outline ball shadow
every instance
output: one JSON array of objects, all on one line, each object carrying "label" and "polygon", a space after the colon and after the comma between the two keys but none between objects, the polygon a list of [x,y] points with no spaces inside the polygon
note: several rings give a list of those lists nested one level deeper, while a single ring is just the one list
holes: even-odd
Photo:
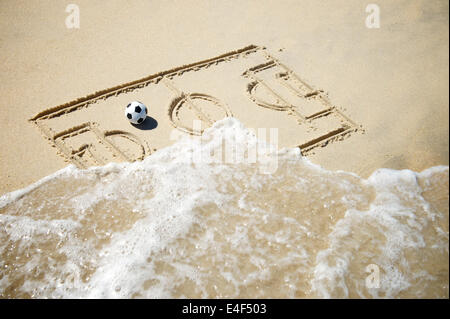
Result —
[{"label": "ball shadow", "polygon": [[158,122],[153,118],[149,116],[147,116],[145,120],[140,124],[131,124],[138,129],[143,130],[151,130],[155,129],[158,125]]}]

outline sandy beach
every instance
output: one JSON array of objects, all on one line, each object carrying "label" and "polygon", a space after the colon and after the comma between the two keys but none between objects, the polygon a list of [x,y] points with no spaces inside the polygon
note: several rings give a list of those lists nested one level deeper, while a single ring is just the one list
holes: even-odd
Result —
[{"label": "sandy beach", "polygon": [[[1,4],[2,85],[1,90],[1,154],[0,161],[1,193],[21,188],[66,166],[65,158],[59,156],[29,120],[40,112],[102,90],[188,64],[204,60],[251,45],[263,46],[315,89],[324,90],[333,104],[346,110],[345,114],[365,130],[365,134],[357,134],[339,143],[334,143],[311,157],[314,162],[332,170],[340,169],[355,172],[366,177],[379,167],[420,171],[434,165],[448,165],[448,6],[445,1],[423,2],[419,1],[381,2],[381,28],[369,30],[365,25],[365,1],[330,1],[319,4],[308,1],[266,2],[263,6],[254,2],[213,4],[199,1],[194,5],[178,2],[162,5],[143,0],[128,8],[120,1],[111,1],[107,6],[80,1],[80,29],[66,29],[65,20],[69,14],[64,11],[67,4],[56,4],[52,1],[5,2]],[[156,101],[162,105],[149,102],[150,114],[159,122],[165,121],[169,101]],[[101,115],[114,128],[128,124],[112,112]],[[163,135],[174,127],[160,124],[154,134]],[[226,98],[234,93],[224,86],[220,93]],[[259,126],[250,122],[249,127]]]},{"label": "sandy beach", "polygon": [[[70,189],[68,181],[57,178],[55,206],[45,207],[49,193],[36,194],[25,191],[23,197],[9,193],[26,187],[71,165],[79,169],[118,163],[135,162],[137,166],[109,166],[102,174],[115,176],[117,170],[142,170],[150,174],[135,185],[153,185],[155,173],[139,163],[177,162],[190,147],[176,141],[201,134],[223,118],[232,117],[240,123],[227,122],[209,133],[212,140],[228,130],[226,124],[240,131],[264,129],[260,135],[280,149],[298,149],[304,158],[330,172],[317,174],[307,165],[291,164],[312,178],[320,178],[331,190],[330,203],[355,190],[358,194],[357,204],[344,203],[336,209],[335,221],[356,210],[377,212],[392,207],[377,198],[392,186],[373,172],[379,169],[395,169],[396,182],[415,193],[437,212],[418,212],[416,220],[441,215],[425,235],[438,246],[447,243],[447,249],[431,255],[423,270],[417,265],[410,266],[417,271],[429,271],[446,282],[446,287],[427,286],[426,291],[406,290],[361,293],[356,283],[347,295],[342,290],[325,288],[324,282],[309,273],[311,285],[301,282],[288,294],[274,282],[273,294],[260,292],[257,283],[242,288],[239,294],[222,282],[224,290],[194,290],[193,297],[221,296],[236,297],[448,297],[448,207],[449,109],[448,1],[376,1],[380,11],[380,28],[368,28],[365,1],[170,1],[110,1],[106,3],[78,0],[80,28],[69,28],[66,23],[68,2],[42,1],[1,1],[0,6],[0,104],[0,195],[7,194],[0,206],[1,223],[9,223],[19,203],[52,211],[54,219],[63,209],[65,218],[78,210],[65,210],[71,201],[65,197],[64,187],[81,196],[78,189]],[[302,175],[283,168],[271,182],[265,179],[257,180],[267,188],[267,198],[254,199],[253,204],[265,201],[288,216],[299,220],[299,216],[289,215],[300,201],[308,202],[305,195],[290,190]],[[143,102],[149,109],[145,125],[131,126],[124,115],[125,105],[134,100]],[[145,215],[127,215],[138,208],[119,204],[114,197],[112,210],[124,212],[119,219],[124,224],[111,232],[124,232],[134,228],[133,223]],[[39,297],[43,295],[15,291],[22,279],[17,279],[1,292],[3,297]],[[204,178],[216,178],[236,192],[247,190],[243,179],[228,185],[228,180],[212,169]],[[175,290],[160,297],[185,297],[192,283],[185,282]],[[305,248],[304,255],[314,255],[329,245],[318,241]],[[285,181],[279,185],[291,199],[273,193],[268,186],[278,178]],[[337,222],[327,230],[313,227],[311,232],[341,238],[331,229],[339,229]],[[325,176],[335,176],[338,185],[346,179],[355,189],[343,191]],[[392,188],[401,204],[416,212],[422,204],[407,202]],[[153,297],[129,288],[121,297]],[[151,252],[165,264],[177,263],[160,252]],[[215,267],[214,262],[200,255],[194,262]],[[96,268],[92,266],[81,275],[94,281]],[[94,176],[70,172],[79,175],[81,188]],[[95,294],[93,283],[88,289],[94,297],[112,297],[104,292]],[[224,221],[211,217],[200,229]],[[280,197],[287,201],[291,209],[275,206]],[[250,176],[240,165],[232,176]],[[235,223],[251,222],[247,215],[238,216]],[[183,189],[181,179],[167,189]],[[291,272],[293,264],[287,261],[281,269]],[[251,238],[248,245],[253,249],[260,244]],[[440,178],[444,182],[432,189],[431,184]],[[294,159],[280,159],[281,168]],[[97,248],[108,241],[103,239],[95,244]],[[319,197],[304,209],[312,209]],[[271,139],[271,129],[276,129],[276,138]],[[402,170],[410,170],[419,175],[409,175]],[[161,283],[164,272],[156,272]],[[370,247],[366,256],[377,253]],[[234,248],[223,247],[225,255]],[[201,211],[215,211],[202,206]],[[230,210],[243,208],[237,204]]]}]

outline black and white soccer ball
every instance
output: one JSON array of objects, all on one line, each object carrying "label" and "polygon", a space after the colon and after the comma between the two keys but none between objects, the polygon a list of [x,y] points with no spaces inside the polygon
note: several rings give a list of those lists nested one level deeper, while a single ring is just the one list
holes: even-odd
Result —
[{"label": "black and white soccer ball", "polygon": [[126,108],[125,111],[125,115],[131,124],[139,124],[143,123],[146,118],[147,114],[147,108],[143,103],[136,101],[132,101],[134,102],[129,103]]}]

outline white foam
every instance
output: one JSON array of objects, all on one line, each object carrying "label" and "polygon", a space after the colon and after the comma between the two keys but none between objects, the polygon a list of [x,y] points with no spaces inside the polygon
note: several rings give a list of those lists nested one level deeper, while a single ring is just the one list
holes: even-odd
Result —
[{"label": "white foam", "polygon": [[[420,173],[379,169],[365,181],[353,173],[328,171],[302,157],[298,148],[275,151],[272,145],[260,141],[236,119],[228,118],[216,123],[199,138],[185,138],[139,162],[114,164],[82,170],[70,166],[25,188],[0,197],[0,255],[10,257],[0,262],[0,267],[16,267],[14,272],[4,271],[0,279],[0,294],[4,294],[23,275],[24,279],[16,293],[25,293],[33,297],[82,298],[252,297],[295,297],[299,294],[322,297],[395,297],[402,293],[420,291],[435,284],[435,276],[420,266],[421,259],[431,249],[448,256],[448,231],[439,224],[439,215],[422,196],[418,178],[427,180],[448,170],[447,166],[434,167]],[[270,174],[259,168],[268,166],[262,161],[249,163],[245,157],[231,163],[218,160],[221,156],[211,157],[206,155],[221,153],[223,141],[242,149],[257,149],[256,156],[263,155],[279,164],[278,169]],[[367,289],[364,285],[364,269],[369,264],[376,264],[383,273],[379,289]],[[83,185],[61,196],[46,190],[50,183],[58,189],[58,182]],[[433,227],[438,235],[430,240],[424,232],[426,227]],[[413,275],[407,271],[419,268]],[[412,254],[417,260],[407,259]]]},{"label": "white foam", "polygon": [[53,180],[64,175],[76,174],[76,168],[74,165],[70,165],[52,174],[47,176],[32,184],[22,189],[17,190],[9,193],[3,194],[0,198],[0,209],[7,205],[16,200],[35,189],[49,181]]}]

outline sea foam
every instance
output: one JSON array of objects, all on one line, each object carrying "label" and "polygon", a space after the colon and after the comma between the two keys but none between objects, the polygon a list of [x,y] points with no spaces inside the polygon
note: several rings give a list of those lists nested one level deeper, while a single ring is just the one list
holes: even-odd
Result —
[{"label": "sea foam", "polygon": [[[159,298],[208,297],[259,298],[270,297],[301,298],[305,297],[336,298],[448,297],[448,166],[433,167],[419,173],[407,170],[378,169],[366,180],[352,173],[328,171],[302,157],[298,148],[277,151],[270,145],[262,142],[233,117],[216,123],[199,138],[185,138],[139,162],[115,163],[83,170],[70,166],[25,188],[0,197],[0,297],[65,298]],[[232,160],[226,160],[224,142],[244,151]],[[256,160],[249,155],[255,149]]]}]

